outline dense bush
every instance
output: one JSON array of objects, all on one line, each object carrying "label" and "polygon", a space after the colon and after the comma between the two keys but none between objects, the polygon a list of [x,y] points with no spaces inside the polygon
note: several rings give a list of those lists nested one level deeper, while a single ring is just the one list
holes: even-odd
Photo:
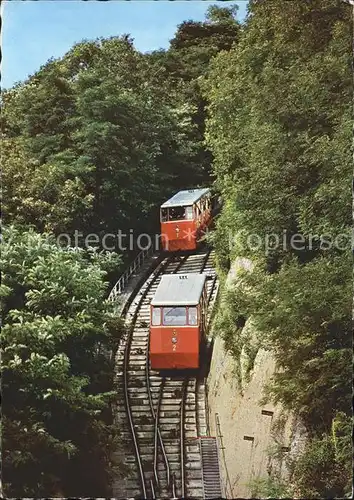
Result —
[{"label": "dense bush", "polygon": [[115,395],[113,388],[113,366],[109,353],[113,352],[122,332],[122,323],[114,314],[106,300],[106,286],[104,279],[106,272],[117,264],[114,253],[106,256],[93,253],[89,258],[85,252],[59,248],[48,235],[12,227],[5,230],[1,261],[3,280],[1,287],[3,318],[1,338],[2,348],[2,460],[2,475],[5,494],[9,497],[82,496],[103,496],[109,494],[111,463],[110,453],[117,445],[117,434],[112,425],[110,403]]}]

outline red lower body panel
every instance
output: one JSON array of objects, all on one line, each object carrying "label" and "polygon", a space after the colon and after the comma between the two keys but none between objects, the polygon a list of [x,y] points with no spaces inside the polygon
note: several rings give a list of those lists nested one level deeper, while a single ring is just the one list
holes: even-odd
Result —
[{"label": "red lower body panel", "polygon": [[166,251],[174,252],[180,250],[195,250],[197,246],[196,244],[196,240],[178,239],[180,240],[169,240],[165,242],[163,242],[163,250]]},{"label": "red lower body panel", "polygon": [[169,222],[161,224],[161,239],[163,250],[172,252],[180,250],[195,250],[197,246],[196,230],[196,226],[194,221],[183,221],[177,222]]},{"label": "red lower body panel", "polygon": [[211,223],[211,216],[208,211],[198,223],[194,220],[188,220],[165,222],[161,222],[161,241],[163,250],[172,252],[180,250],[196,250],[198,241],[206,233],[208,225]]},{"label": "red lower body panel", "polygon": [[199,327],[151,327],[150,332],[150,358],[151,368],[156,370],[167,369],[178,369],[199,368]]},{"label": "red lower body panel", "polygon": [[193,353],[172,353],[168,355],[166,354],[150,353],[151,368],[156,370],[169,369],[190,369],[199,367],[199,354]]}]

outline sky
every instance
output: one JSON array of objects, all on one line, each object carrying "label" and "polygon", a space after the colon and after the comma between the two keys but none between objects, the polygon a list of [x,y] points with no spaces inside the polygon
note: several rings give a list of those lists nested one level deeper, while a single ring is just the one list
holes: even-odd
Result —
[{"label": "sky", "polygon": [[247,1],[205,1],[191,0],[170,1],[135,0],[131,1],[121,0],[101,1],[91,0],[87,1],[79,0],[6,0],[1,3],[2,24],[2,39],[1,88],[9,88],[16,82],[24,80],[36,71],[52,57],[61,57],[76,43],[84,39],[90,40],[100,37],[106,37],[124,34],[130,34],[134,40],[134,44],[137,49],[144,52],[167,47],[176,30],[177,25],[186,20],[203,21],[209,5],[219,4],[221,6],[239,4],[238,19],[243,22],[246,14]]}]

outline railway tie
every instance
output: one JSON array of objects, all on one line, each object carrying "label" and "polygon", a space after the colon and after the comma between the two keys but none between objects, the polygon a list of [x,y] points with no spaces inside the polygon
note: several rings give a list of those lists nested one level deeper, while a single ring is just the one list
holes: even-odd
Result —
[{"label": "railway tie", "polygon": [[[198,443],[198,437],[205,432],[203,396],[199,394],[200,384],[194,374],[178,374],[165,378],[157,371],[151,370],[148,357],[149,347],[150,302],[163,274],[205,273],[212,276],[207,282],[208,314],[209,318],[217,292],[217,279],[212,260],[213,256],[211,251],[199,251],[194,254],[171,256],[162,261],[137,292],[127,311],[126,319],[130,329],[119,345],[116,360],[116,381],[118,400],[125,403],[118,406],[116,412],[117,424],[121,430],[123,443],[122,458],[130,472],[128,477],[115,483],[114,492],[116,498],[178,498],[185,497],[202,499],[204,472],[202,468],[202,451]],[[209,476],[205,476],[204,491],[209,491]],[[205,458],[205,468],[209,461]]]}]

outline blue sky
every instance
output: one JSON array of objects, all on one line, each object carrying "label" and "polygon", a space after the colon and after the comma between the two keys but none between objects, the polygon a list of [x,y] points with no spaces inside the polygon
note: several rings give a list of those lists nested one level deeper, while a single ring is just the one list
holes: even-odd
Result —
[{"label": "blue sky", "polygon": [[28,75],[32,74],[51,57],[57,58],[63,56],[73,44],[84,39],[94,39],[101,36],[106,37],[128,33],[133,37],[136,48],[142,51],[148,51],[160,48],[167,48],[178,24],[189,19],[200,21],[204,19],[208,6],[218,3],[223,6],[239,4],[238,20],[242,21],[246,15],[247,1],[202,1],[194,0],[170,1],[160,0],[156,1],[144,0],[123,1],[113,0],[106,2],[92,0],[88,1],[76,0],[42,0],[36,1],[6,0],[2,5],[3,30],[2,35],[2,88],[8,88],[18,81],[26,79]]}]

